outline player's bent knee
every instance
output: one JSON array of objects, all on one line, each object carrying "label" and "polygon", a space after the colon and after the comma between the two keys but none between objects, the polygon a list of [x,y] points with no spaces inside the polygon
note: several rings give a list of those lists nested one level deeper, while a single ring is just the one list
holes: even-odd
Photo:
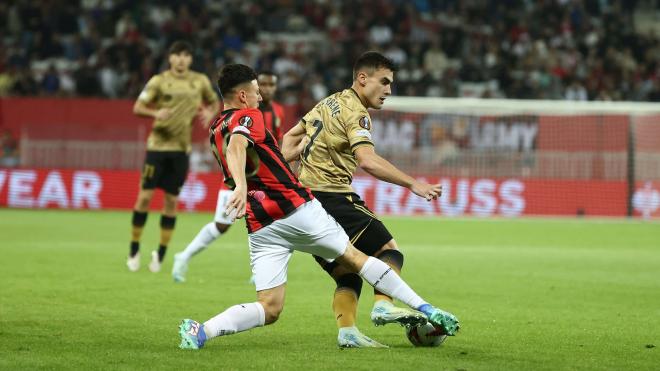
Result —
[{"label": "player's bent knee", "polygon": [[132,216],[132,224],[134,227],[141,228],[146,224],[148,213],[135,210],[134,209]]},{"label": "player's bent knee", "polygon": [[283,309],[284,304],[285,286],[281,285],[274,288],[258,291],[257,294],[258,301],[264,309],[265,317],[265,325],[271,324],[277,321]]},{"label": "player's bent knee", "polygon": [[334,265],[332,270],[328,271],[328,272],[335,281],[337,280],[344,275],[349,274],[354,272],[343,266],[335,262],[333,262]]},{"label": "player's bent knee", "polygon": [[349,273],[343,275],[336,279],[337,286],[337,290],[345,289],[349,289],[355,292],[358,299],[360,296],[363,282],[361,277],[356,273]]},{"label": "player's bent knee", "polygon": [[215,222],[215,226],[218,232],[220,233],[224,233],[229,229],[231,225],[230,224],[226,224]]},{"label": "player's bent knee", "polygon": [[265,301],[260,301],[260,302],[264,309],[265,315],[265,323],[266,325],[274,323],[278,320],[280,315],[283,310],[283,305],[280,303],[274,303],[269,301],[263,302]]},{"label": "player's bent knee", "polygon": [[173,216],[161,215],[160,223],[160,227],[163,229],[170,230],[174,229],[176,222],[176,216]]},{"label": "player's bent knee", "polygon": [[404,261],[404,257],[403,253],[396,249],[387,249],[378,255],[377,258],[395,267],[400,271],[403,265]]},{"label": "player's bent knee", "polygon": [[351,272],[359,272],[359,271],[366,261],[368,257],[363,253],[355,248],[352,244],[349,243],[344,254],[336,258],[337,262],[346,268]]}]

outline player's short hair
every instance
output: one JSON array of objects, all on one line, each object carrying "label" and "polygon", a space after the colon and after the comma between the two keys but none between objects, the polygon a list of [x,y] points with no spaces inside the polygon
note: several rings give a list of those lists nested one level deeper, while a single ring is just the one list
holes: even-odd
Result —
[{"label": "player's short hair", "polygon": [[221,94],[224,97],[230,95],[235,87],[241,84],[250,82],[258,78],[253,69],[248,66],[241,64],[227,64],[222,67],[219,73],[217,84]]},{"label": "player's short hair", "polygon": [[353,68],[353,79],[355,80],[359,71],[363,69],[367,68],[375,70],[382,68],[384,68],[394,72],[398,71],[398,67],[394,61],[388,58],[382,54],[378,52],[374,51],[369,51],[362,54],[356,61]]},{"label": "player's short hair", "polygon": [[187,53],[191,55],[193,54],[193,47],[189,42],[180,40],[171,44],[168,51],[168,55],[174,54],[178,54],[183,52]]},{"label": "player's short hair", "polygon": [[277,74],[270,70],[260,70],[257,75],[264,75],[277,77]]}]

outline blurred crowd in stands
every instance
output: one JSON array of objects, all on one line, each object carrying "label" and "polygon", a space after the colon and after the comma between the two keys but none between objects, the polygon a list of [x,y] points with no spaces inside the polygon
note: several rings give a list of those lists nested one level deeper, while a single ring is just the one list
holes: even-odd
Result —
[{"label": "blurred crowd in stands", "polygon": [[205,72],[214,80],[217,68],[227,62],[241,62],[261,69],[274,70],[280,77],[279,97],[282,103],[309,106],[329,93],[343,88],[350,84],[352,61],[365,50],[380,50],[401,65],[394,88],[398,95],[451,97],[464,96],[537,99],[660,101],[660,35],[656,21],[660,1],[610,0],[313,0],[134,1],[121,0],[10,0],[0,2],[0,96],[74,96],[134,99],[151,76],[166,67],[166,51],[169,43],[184,38],[195,44],[194,69]]}]

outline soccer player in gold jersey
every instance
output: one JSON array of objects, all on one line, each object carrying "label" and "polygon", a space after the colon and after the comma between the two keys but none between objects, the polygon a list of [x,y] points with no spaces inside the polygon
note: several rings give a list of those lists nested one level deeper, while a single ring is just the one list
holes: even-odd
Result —
[{"label": "soccer player in gold jersey", "polygon": [[148,82],[136,101],[133,109],[135,114],[154,118],[152,130],[148,138],[145,164],[142,173],[140,188],[133,212],[130,251],[127,264],[130,271],[137,271],[140,266],[140,240],[147,217],[148,209],[156,187],[165,191],[164,209],[160,221],[160,243],[157,251],[152,251],[149,269],[158,273],[175,225],[178,196],[187,176],[191,146],[191,136],[192,126],[196,119],[207,125],[219,110],[219,102],[208,78],[204,75],[190,70],[193,48],[188,42],[178,41],[172,44],[168,52],[169,69],[152,77]]},{"label": "soccer player in gold jersey", "polygon": [[[326,210],[341,225],[357,248],[366,254],[383,260],[398,274],[401,270],[404,258],[392,236],[380,220],[370,211],[350,185],[357,165],[378,179],[410,189],[413,193],[430,201],[441,195],[441,185],[421,182],[403,172],[376,153],[371,135],[372,121],[368,112],[368,108],[379,109],[390,94],[396,68],[393,62],[378,52],[367,52],[358,58],[353,68],[353,84],[350,88],[334,94],[322,100],[309,112],[284,137],[282,151],[287,161],[300,160],[299,178],[302,184],[310,188]],[[339,329],[338,342],[340,347],[376,347],[382,345],[361,333],[355,325],[358,299],[361,291],[362,280],[359,276],[334,262],[329,263],[325,260],[317,257],[317,261],[335,280],[337,284],[333,301],[333,308]],[[424,321],[424,314],[413,309],[394,307],[391,297],[375,290],[374,305],[370,318],[377,325],[392,323],[411,326]],[[300,154],[299,148],[302,141],[308,141]]]}]

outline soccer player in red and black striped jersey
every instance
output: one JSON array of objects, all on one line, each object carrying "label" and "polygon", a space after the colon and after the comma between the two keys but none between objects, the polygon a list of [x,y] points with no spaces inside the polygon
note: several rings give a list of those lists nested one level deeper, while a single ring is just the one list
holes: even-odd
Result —
[{"label": "soccer player in red and black striped jersey", "polygon": [[273,135],[278,143],[281,143],[282,139],[282,133],[281,128],[284,118],[284,108],[278,103],[274,101],[274,99],[277,89],[277,75],[270,71],[261,71],[258,75],[258,83],[262,100],[259,104],[259,108],[263,115],[265,126]]},{"label": "soccer player in red and black striped jersey", "polygon": [[180,347],[184,349],[200,349],[209,338],[232,334],[276,322],[283,308],[288,262],[294,250],[304,251],[338,263],[355,272],[376,288],[424,313],[430,322],[441,327],[449,335],[454,335],[459,327],[458,320],[453,315],[432,306],[418,295],[385,263],[373,257],[368,257],[353,246],[341,226],[324,210],[308,188],[302,186],[287,164],[272,134],[265,129],[263,117],[257,107],[261,98],[256,74],[250,67],[239,64],[230,64],[221,68],[218,84],[225,103],[225,110],[211,127],[211,145],[225,176],[225,182],[233,191],[229,199],[226,214],[238,219],[246,216],[251,263],[257,294],[257,302],[235,305],[203,323],[185,318],[178,329],[181,339]]},{"label": "soccer player in red and black striped jersey", "polygon": [[232,189],[236,184],[231,174],[227,157],[220,155],[219,150],[225,151],[232,136],[237,134],[244,137],[248,148],[245,150],[246,174],[249,198],[246,208],[248,214],[247,223],[248,232],[252,233],[287,215],[304,203],[312,200],[311,191],[301,185],[281,153],[273,133],[266,129],[261,111],[257,108],[248,108],[242,109],[230,108],[224,110],[221,115],[212,126],[211,146],[222,169],[225,177],[225,183]]},{"label": "soccer player in red and black striped jersey", "polygon": [[[222,188],[218,193],[214,220],[204,225],[186,247],[184,250],[174,255],[174,263],[172,267],[172,275],[175,282],[185,282],[189,262],[192,257],[202,251],[217,239],[227,232],[233,223],[231,219],[224,213],[231,191]],[[258,75],[257,79],[262,100],[259,104],[259,110],[262,112],[265,129],[271,133],[279,144],[283,138],[281,129],[284,118],[284,110],[282,106],[274,101],[277,89],[277,76],[273,73],[269,71],[261,71]]]}]

